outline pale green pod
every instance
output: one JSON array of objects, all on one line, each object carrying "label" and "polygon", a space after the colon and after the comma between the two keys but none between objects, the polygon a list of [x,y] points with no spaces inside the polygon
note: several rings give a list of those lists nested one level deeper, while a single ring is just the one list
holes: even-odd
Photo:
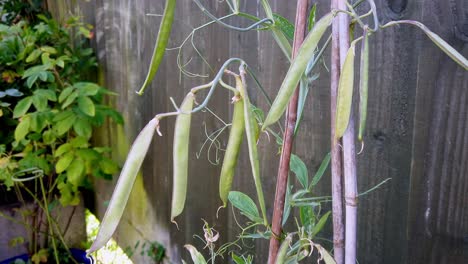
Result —
[{"label": "pale green pod", "polygon": [[223,203],[223,207],[226,207],[228,198],[228,195],[231,190],[233,178],[243,137],[243,133],[245,128],[244,113],[244,104],[243,99],[239,99],[238,101],[234,103],[234,110],[233,114],[232,123],[229,136],[228,143],[224,157],[220,175],[220,179],[219,186],[220,197]]},{"label": "pale green pod", "polygon": [[346,56],[341,72],[339,83],[337,100],[336,119],[336,130],[335,135],[336,139],[341,138],[344,134],[348,126],[352,104],[353,89],[354,75],[354,68],[355,46],[356,42],[352,42]]},{"label": "pale green pod", "polygon": [[291,64],[277,95],[263,124],[262,130],[265,130],[269,126],[278,121],[286,109],[287,105],[299,82],[305,70],[307,65],[314,53],[319,41],[331,23],[334,16],[333,13],[329,13],[320,19],[315,25],[312,31],[307,36],[299,50],[297,55]]},{"label": "pale green pod", "polygon": [[171,221],[174,221],[174,218],[181,214],[184,208],[186,197],[187,188],[188,168],[189,144],[190,134],[191,116],[194,100],[194,93],[189,93],[184,99],[180,108],[181,113],[177,116],[174,131],[173,156],[173,188],[171,214]]},{"label": "pale green pod", "polygon": [[424,32],[434,43],[452,59],[466,70],[468,70],[468,60],[450,45],[444,40],[439,36],[430,30],[423,24],[419,22],[415,21],[412,21],[409,23],[418,27],[424,31]]},{"label": "pale green pod", "polygon": [[261,182],[260,169],[259,159],[257,146],[257,142],[255,132],[255,125],[256,121],[253,115],[252,109],[250,106],[250,101],[246,89],[245,84],[242,83],[240,77],[236,77],[236,81],[237,87],[240,87],[240,91],[241,95],[244,99],[244,110],[245,128],[247,139],[249,155],[254,181],[256,188],[257,196],[263,219],[265,225],[268,225],[266,214],[266,209],[263,191]]},{"label": "pale green pod", "polygon": [[383,27],[386,27],[398,24],[410,24],[416,26],[422,30],[433,42],[435,44],[443,51],[453,60],[462,67],[466,70],[468,70],[468,60],[461,54],[450,45],[438,35],[433,32],[429,29],[423,24],[417,21],[409,20],[401,20],[399,21],[393,21],[388,23]]},{"label": "pale green pod", "polygon": [[148,72],[145,80],[142,86],[137,93],[140,95],[142,95],[147,86],[150,84],[157,72],[160,64],[163,58],[170,35],[173,22],[176,4],[176,0],[166,0],[166,3],[161,23],[158,34],[153,53]]},{"label": "pale green pod", "polygon": [[158,124],[158,119],[152,119],[143,129],[136,138],[129,152],[123,168],[120,175],[101,224],[95,240],[87,252],[89,254],[103,247],[111,238],[116,229],[121,218],[128,200],[137,175],[150,145],[156,128]]},{"label": "pale green pod", "polygon": [[292,239],[291,235],[288,235],[282,243],[278,251],[278,253],[276,259],[275,264],[283,264],[286,262],[287,252],[289,247],[292,240]]},{"label": "pale green pod", "polygon": [[367,113],[368,89],[369,62],[369,43],[368,38],[367,31],[365,31],[364,37],[361,48],[360,74],[360,78],[359,95],[360,96],[359,103],[359,128],[358,137],[359,141],[362,141],[366,123]]}]

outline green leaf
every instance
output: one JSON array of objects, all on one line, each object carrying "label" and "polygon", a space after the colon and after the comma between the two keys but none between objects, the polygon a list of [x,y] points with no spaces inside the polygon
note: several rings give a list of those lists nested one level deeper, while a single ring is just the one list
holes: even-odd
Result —
[{"label": "green leaf", "polygon": [[73,103],[78,96],[78,90],[77,92],[76,90],[72,92],[66,99],[64,103],[63,103],[61,108],[64,109],[68,106]]},{"label": "green leaf", "polygon": [[72,152],[68,152],[58,160],[55,167],[56,173],[59,174],[66,170],[74,159],[74,153]]},{"label": "green leaf", "polygon": [[57,157],[63,155],[65,153],[71,151],[73,147],[71,143],[66,143],[61,145],[56,149],[56,150],[54,154],[54,157]]},{"label": "green leaf", "polygon": [[88,138],[84,137],[77,137],[73,139],[70,142],[74,148],[88,148],[89,145]]},{"label": "green leaf", "polygon": [[196,248],[191,245],[185,245],[184,247],[189,251],[193,262],[195,263],[193,264],[208,264],[203,256]]},{"label": "green leaf", "polygon": [[41,113],[36,112],[31,114],[30,115],[31,121],[30,130],[36,132],[40,132],[46,127],[48,122],[46,118],[46,116]]},{"label": "green leaf", "polygon": [[73,113],[72,115],[70,115],[64,119],[59,121],[55,124],[54,128],[57,134],[57,135],[61,136],[62,135],[69,131],[72,126],[73,126],[77,118]]},{"label": "green leaf", "polygon": [[322,257],[325,264],[336,264],[335,260],[334,259],[330,254],[329,252],[319,245],[317,244],[315,244],[315,245],[320,253],[320,254]]},{"label": "green leaf", "polygon": [[43,52],[39,49],[35,49],[34,51],[30,53],[30,54],[26,59],[26,63],[29,63],[35,61],[42,53]]},{"label": "green leaf", "polygon": [[289,20],[278,14],[274,13],[273,16],[275,23],[276,27],[277,25],[286,37],[288,39],[292,41],[294,38],[294,30],[295,30],[294,26]]},{"label": "green leaf", "polygon": [[38,111],[44,111],[47,109],[48,105],[48,103],[47,98],[40,94],[35,93],[32,97],[32,100],[33,104]]},{"label": "green leaf", "polygon": [[54,48],[49,46],[42,46],[40,49],[44,52],[51,54],[56,54],[57,52],[58,51]]},{"label": "green leaf", "polygon": [[60,182],[57,187],[60,191],[61,196],[60,197],[60,202],[63,206],[74,205],[78,205],[80,200],[78,195],[79,193],[77,188],[79,187],[75,186],[70,183]]},{"label": "green leaf", "polygon": [[78,96],[78,106],[81,111],[85,114],[89,116],[94,116],[95,114],[95,107],[93,101],[88,97],[84,96],[80,96],[79,98]]},{"label": "green leaf", "polygon": [[74,159],[68,167],[66,171],[67,171],[67,180],[75,186],[81,186],[82,183],[85,176],[84,172],[85,166],[83,161],[79,159]]},{"label": "green leaf", "polygon": [[61,103],[74,91],[74,87],[70,86],[66,88],[60,93],[58,100],[59,103]]},{"label": "green leaf", "polygon": [[331,157],[331,153],[328,153],[323,160],[318,170],[314,176],[310,185],[309,188],[310,189],[318,183],[326,170],[327,169],[330,162]]},{"label": "green leaf", "polygon": [[34,94],[37,94],[42,96],[46,98],[47,100],[55,102],[56,100],[57,102],[57,97],[55,92],[53,90],[49,89],[39,89],[35,91]]},{"label": "green leaf", "polygon": [[314,215],[313,207],[309,206],[301,206],[299,209],[299,214],[302,227],[303,226],[307,227],[312,225],[313,224],[315,213]]},{"label": "green leaf", "polygon": [[332,211],[329,211],[321,217],[317,224],[313,227],[312,232],[312,237],[314,237],[322,230],[326,223],[331,212]]},{"label": "green leaf", "polygon": [[47,130],[45,131],[44,131],[42,136],[43,138],[44,143],[49,145],[55,142],[56,140],[55,134],[54,134],[52,130]]},{"label": "green leaf", "polygon": [[254,202],[250,197],[243,193],[236,191],[232,191],[230,192],[229,193],[228,198],[232,205],[240,210],[242,215],[243,214],[251,220],[257,223],[263,223],[263,219],[259,216],[258,208]]},{"label": "green leaf", "polygon": [[308,186],[308,173],[307,168],[303,161],[297,156],[293,154],[291,155],[290,164],[290,170],[294,172],[298,180],[303,187],[303,188],[307,188]]},{"label": "green leaf", "polygon": [[88,139],[91,137],[92,133],[92,127],[90,123],[85,119],[81,118],[74,122],[73,127],[74,131],[80,136]]},{"label": "green leaf", "polygon": [[108,158],[104,157],[99,161],[99,166],[102,171],[107,174],[111,175],[116,173],[117,171],[118,173],[119,168],[116,164],[115,162]]},{"label": "green leaf", "polygon": [[14,133],[15,141],[19,141],[25,138],[29,131],[30,125],[30,118],[27,116],[25,116],[20,122],[17,126]]},{"label": "green leaf", "polygon": [[79,91],[79,95],[82,96],[93,96],[97,94],[100,89],[100,86],[94,83],[88,82],[79,82],[77,83],[76,83],[72,86],[75,88]]},{"label": "green leaf", "polygon": [[13,118],[15,118],[22,117],[29,109],[32,103],[32,97],[28,96],[19,101],[15,107],[13,113]]},{"label": "green leaf", "polygon": [[69,110],[64,110],[66,111],[61,111],[56,114],[53,118],[52,121],[54,122],[58,122],[75,115],[73,111]]},{"label": "green leaf", "polygon": [[308,19],[308,31],[310,32],[314,26],[315,25],[316,15],[316,7],[317,7],[316,3],[314,3],[310,11]]}]

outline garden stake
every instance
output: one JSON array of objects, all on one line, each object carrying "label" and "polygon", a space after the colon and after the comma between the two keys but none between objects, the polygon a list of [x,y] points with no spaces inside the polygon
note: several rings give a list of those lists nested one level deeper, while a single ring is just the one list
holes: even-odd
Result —
[{"label": "garden stake", "polygon": [[[346,211],[345,212],[345,264],[356,264],[356,240],[357,218],[357,182],[356,169],[355,146],[354,138],[355,134],[353,109],[351,107],[348,127],[343,137],[343,162],[344,182],[345,204]],[[349,47],[349,16],[343,13],[338,14],[339,32],[340,54],[340,63],[343,68]],[[338,0],[338,9],[343,10],[347,10],[346,4],[346,0]]]},{"label": "garden stake", "polygon": [[[331,75],[330,98],[331,128],[331,171],[332,193],[332,205],[333,235],[334,257],[337,264],[344,264],[344,221],[342,195],[342,170],[341,149],[338,144],[334,144],[335,140],[336,100],[337,96],[338,84],[340,73],[340,61],[339,32],[338,19],[334,19],[332,25],[332,37],[331,60]],[[334,10],[338,8],[338,0],[332,0],[331,5],[331,9]]]},{"label": "garden stake", "polygon": [[[268,263],[271,264],[275,263],[280,245],[281,229],[287,184],[288,178],[290,159],[293,145],[295,124],[297,120],[297,109],[299,93],[299,89],[295,89],[294,93],[289,103],[286,114],[285,127],[282,149],[276,184],[276,189],[273,212],[272,223],[272,235],[270,239]],[[306,32],[306,28],[308,8],[308,0],[299,0],[297,3],[295,27],[292,58],[295,58],[303,41]],[[303,71],[298,73],[300,78],[303,72]],[[297,81],[295,85],[297,87]]]}]

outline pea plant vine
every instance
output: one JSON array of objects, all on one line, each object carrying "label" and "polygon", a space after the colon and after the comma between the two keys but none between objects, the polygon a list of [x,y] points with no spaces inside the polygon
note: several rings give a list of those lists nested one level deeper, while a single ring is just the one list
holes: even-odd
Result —
[{"label": "pea plant vine", "polygon": [[[213,94],[220,88],[226,89],[233,94],[232,100],[233,114],[231,123],[209,135],[207,140],[211,146],[219,135],[229,127],[229,138],[221,168],[219,191],[222,207],[226,207],[229,203],[248,219],[247,226],[240,225],[242,230],[238,240],[221,246],[216,250],[217,233],[206,223],[204,227],[205,239],[201,238],[210,250],[209,262],[214,263],[216,257],[233,248],[231,256],[235,263],[252,263],[252,256],[234,253],[244,239],[270,239],[269,263],[298,263],[316,251],[315,257],[328,263],[356,263],[357,198],[375,189],[388,180],[361,194],[357,193],[355,136],[364,147],[363,136],[366,121],[369,71],[369,53],[372,36],[387,28],[402,24],[410,24],[420,29],[444,52],[464,69],[468,71],[468,60],[420,22],[408,20],[393,21],[380,25],[374,0],[348,2],[343,0],[332,0],[331,11],[316,21],[315,16],[316,6],[309,7],[307,0],[298,0],[295,26],[271,10],[268,0],[260,0],[266,17],[262,18],[240,11],[240,0],[225,0],[231,13],[219,18],[210,13],[199,0],[193,0],[202,13],[212,21],[195,28],[178,47],[179,55],[176,60],[181,73],[189,77],[200,77],[205,75],[188,71],[185,67],[189,62],[182,62],[181,51],[189,40],[197,54],[208,64],[202,53],[196,47],[193,36],[197,30],[214,24],[236,31],[256,30],[269,32],[290,62],[290,66],[273,102],[266,98],[271,107],[265,117],[250,101],[248,84],[252,82],[264,92],[263,88],[254,72],[242,58],[229,58],[218,70],[211,81],[191,89],[179,107],[171,98],[175,111],[158,114],[150,120],[134,141],[122,170],[96,239],[88,252],[92,252],[103,246],[113,234],[125,209],[133,184],[147,152],[155,131],[161,136],[159,125],[161,118],[176,117],[173,147],[173,187],[171,213],[171,221],[181,214],[185,204],[187,188],[189,151],[192,115],[204,110],[214,113],[207,105]],[[331,42],[331,153],[326,156],[317,173],[311,179],[307,174],[307,168],[300,158],[292,153],[292,144],[301,120],[309,85],[319,76],[315,69]],[[262,184],[257,143],[261,132],[274,136],[281,151],[272,221],[268,220]],[[155,77],[167,46],[176,7],[176,0],[167,0],[161,25],[146,79],[137,93],[141,95]],[[238,191],[231,191],[241,143],[247,141],[250,165],[256,192],[256,201]],[[316,236],[323,227],[331,213],[333,217],[333,256],[317,242]],[[332,196],[313,197],[313,189],[331,161]],[[354,115],[352,109],[354,90],[354,78],[358,75],[360,79],[358,92],[359,106],[358,132],[354,132]],[[297,230],[290,232],[283,230],[284,224],[294,206],[299,209],[299,217],[296,221]],[[230,17],[251,20],[250,27],[240,28],[224,22]],[[203,256],[194,246],[186,245],[195,263],[208,263]],[[295,192],[288,176],[291,170],[301,185]],[[360,43],[360,71],[355,71],[355,50]],[[321,213],[321,203],[332,201],[332,212]],[[272,128],[286,112],[285,127],[279,124],[280,132]],[[363,4],[369,11],[363,14],[356,13],[356,8]],[[331,25],[332,31],[329,37],[324,37]],[[344,186],[340,185],[344,177]]]}]

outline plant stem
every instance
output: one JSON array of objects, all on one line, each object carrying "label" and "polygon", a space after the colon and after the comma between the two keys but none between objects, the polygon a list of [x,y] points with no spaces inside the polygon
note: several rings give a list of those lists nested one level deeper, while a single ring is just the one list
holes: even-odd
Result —
[{"label": "plant stem", "polygon": [[39,181],[44,201],[44,210],[47,218],[49,231],[50,239],[51,237],[56,263],[60,263],[58,257],[58,253],[55,241],[55,239],[53,236],[52,220],[50,214],[48,207],[48,202],[42,178],[39,178]]},{"label": "plant stem", "polygon": [[[346,214],[345,223],[345,264],[352,264],[356,263],[356,246],[357,224],[357,183],[356,168],[355,145],[354,135],[355,135],[353,107],[351,110],[348,127],[343,137],[343,160],[344,182],[345,204]],[[339,24],[340,60],[341,65],[343,65],[349,46],[349,17],[345,14],[340,13],[338,17]],[[342,10],[346,10],[346,0],[339,0],[338,4],[338,8]]]},{"label": "plant stem", "polygon": [[[297,120],[297,108],[299,92],[297,88],[289,103],[286,114],[285,127],[285,132],[283,138],[282,150],[278,172],[272,221],[272,236],[270,239],[270,243],[268,263],[272,264],[275,263],[280,244],[279,238],[281,234],[281,227],[283,215],[289,168],[289,164],[293,145],[295,124]],[[295,28],[292,59],[296,55],[305,37],[307,20],[308,2],[307,0],[298,0],[297,4],[296,15]]]},{"label": "plant stem", "polygon": [[[344,222],[342,194],[343,190],[342,185],[342,169],[341,150],[338,144],[334,144],[335,140],[336,109],[337,99],[337,95],[340,73],[340,56],[339,33],[339,27],[338,20],[336,17],[332,23],[332,37],[331,60],[331,84],[330,91],[331,123],[331,171],[332,193],[332,208],[333,230],[334,257],[337,264],[344,264]],[[331,5],[331,9],[333,10],[338,8],[338,0],[332,0]]]}]

